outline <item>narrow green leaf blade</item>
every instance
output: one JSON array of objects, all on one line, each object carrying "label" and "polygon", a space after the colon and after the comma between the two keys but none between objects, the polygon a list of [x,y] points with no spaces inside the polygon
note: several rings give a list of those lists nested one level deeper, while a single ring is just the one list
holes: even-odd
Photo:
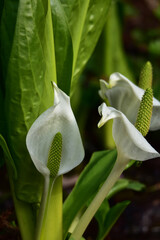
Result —
[{"label": "narrow green leaf blade", "polygon": [[[107,198],[105,198],[98,210],[95,215],[96,220],[97,218],[98,223],[102,223],[102,226],[106,218],[107,213],[110,211],[110,206]],[[101,231],[101,226],[99,226],[99,230]]]},{"label": "narrow green leaf blade", "polygon": [[97,192],[100,186],[105,180],[108,176],[116,160],[117,154],[116,155],[116,150],[111,150],[109,151],[104,151],[96,152],[93,154],[89,163],[86,167],[81,174],[77,183],[73,190],[66,200],[64,204],[63,214],[64,214],[64,234],[65,236],[73,220],[79,211],[80,210],[86,205],[86,203],[91,197],[93,195]]},{"label": "narrow green leaf blade", "polygon": [[13,159],[9,150],[6,142],[2,135],[0,133],[0,145],[3,150],[4,153],[6,157],[7,164],[10,169],[10,170],[12,173],[13,175],[12,176],[15,180],[17,177],[17,172]]},{"label": "narrow green leaf blade", "polygon": [[145,186],[144,184],[137,181],[124,178],[120,179],[119,179],[112,188],[109,193],[107,198],[110,199],[112,196],[125,189],[128,189],[136,191],[140,191],[144,190]]},{"label": "narrow green leaf blade", "polygon": [[[99,228],[99,233],[97,239],[98,240],[103,240],[109,232],[115,223],[126,208],[129,204],[131,202],[127,200],[119,203],[118,203],[114,206],[108,211],[108,209],[106,212],[105,208],[103,208],[103,212],[104,210],[106,214],[105,218],[103,222],[101,220],[101,216],[97,213],[95,216],[98,222]],[[100,211],[99,209],[98,211]],[[104,215],[104,212],[103,213]]]}]

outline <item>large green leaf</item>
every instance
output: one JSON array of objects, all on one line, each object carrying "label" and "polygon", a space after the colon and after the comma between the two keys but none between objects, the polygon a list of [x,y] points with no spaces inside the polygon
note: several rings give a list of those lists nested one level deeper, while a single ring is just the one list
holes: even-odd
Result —
[{"label": "large green leaf", "polygon": [[93,154],[89,163],[85,168],[81,174],[77,183],[73,190],[66,200],[64,204],[64,234],[65,236],[73,220],[79,211],[80,210],[85,206],[87,202],[98,190],[100,186],[107,178],[115,162],[117,154],[116,155],[116,150],[113,150],[109,151],[104,151],[96,152]]},{"label": "large green leaf", "polygon": [[[17,197],[25,201],[32,202],[39,201],[41,189],[41,182],[42,178],[35,168],[31,160],[27,151],[25,141],[26,135],[32,123],[39,115],[41,113],[53,104],[53,91],[51,85],[51,81],[56,81],[56,77],[54,49],[53,39],[52,24],[50,5],[46,0],[20,0],[19,3],[15,30],[13,42],[8,64],[7,77],[5,83],[5,112],[7,135],[7,142],[16,166],[18,177],[15,186]],[[8,19],[5,20],[10,22],[10,17],[8,14]]]},{"label": "large green leaf", "polygon": [[103,74],[105,74],[108,76],[114,72],[119,72],[123,74],[129,78],[130,79],[134,80],[134,78],[132,72],[130,71],[128,63],[126,58],[122,41],[122,29],[120,15],[118,10],[118,4],[117,3],[113,3],[110,9],[110,11],[108,15],[108,19],[105,25],[105,26],[102,37],[103,37],[104,44],[102,56],[103,56],[104,65]]},{"label": "large green leaf", "polygon": [[0,134],[1,132],[4,136],[5,135],[5,131],[4,122],[5,121],[4,116],[4,104],[5,86],[5,81],[10,53],[12,45],[15,27],[17,15],[18,4],[19,0],[4,0],[6,1],[1,0],[0,3],[1,8],[0,9],[0,58]]},{"label": "large green leaf", "polygon": [[111,0],[85,0],[74,1],[68,0],[66,5],[65,1],[61,0],[67,15],[72,37],[73,43],[74,58],[73,61],[73,68],[72,89],[70,90],[74,91],[74,86],[92,53],[95,47],[101,33],[104,25],[107,19],[107,15],[111,1]]},{"label": "large green leaf", "polygon": [[51,7],[53,24],[54,34],[55,54],[56,61],[57,79],[57,83],[59,87],[60,88],[69,95],[70,89],[71,80],[72,72],[73,51],[72,45],[72,41],[66,16],[60,1],[58,0],[51,0]]},{"label": "large green leaf", "polygon": [[97,240],[103,240],[105,237],[109,232],[113,226],[125,209],[128,205],[129,205],[130,201],[125,201],[118,203],[110,209],[106,208],[106,202],[107,200],[105,199],[97,213],[95,215],[97,222],[98,220],[99,230]]},{"label": "large green leaf", "polygon": [[60,0],[62,5],[63,5],[64,10],[66,15],[68,19],[71,17],[71,14],[73,6],[77,0]]},{"label": "large green leaf", "polygon": [[4,92],[4,83],[6,76],[9,58],[11,50],[14,34],[16,21],[17,17],[18,6],[19,0],[5,0],[2,5],[2,2],[1,5],[1,13],[0,30],[0,53],[1,51],[0,58],[0,62],[2,71],[1,75],[2,73],[3,79],[2,77],[0,81],[1,83],[1,88]]}]

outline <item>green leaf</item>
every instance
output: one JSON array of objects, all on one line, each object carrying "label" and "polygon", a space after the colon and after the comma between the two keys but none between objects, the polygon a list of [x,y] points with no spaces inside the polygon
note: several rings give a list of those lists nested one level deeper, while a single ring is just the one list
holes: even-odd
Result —
[{"label": "green leaf", "polygon": [[123,74],[129,78],[130,79],[134,80],[133,75],[129,68],[124,52],[122,40],[122,29],[120,15],[118,9],[119,5],[117,3],[113,3],[110,9],[110,11],[108,15],[108,19],[105,26],[102,37],[103,37],[104,45],[102,56],[104,63],[105,63],[104,70],[103,74],[106,74],[108,76],[114,72],[119,72]]},{"label": "green leaf", "polygon": [[136,191],[140,191],[144,190],[145,186],[145,185],[137,181],[123,178],[118,180],[110,191],[107,198],[109,199],[114,195],[119,192],[125,189],[128,189]]},{"label": "green leaf", "polygon": [[109,151],[104,151],[96,152],[93,154],[89,163],[83,171],[80,176],[76,185],[71,193],[66,200],[64,204],[64,213],[63,211],[64,217],[64,221],[63,225],[64,229],[64,236],[65,236],[73,220],[79,211],[80,210],[85,206],[87,201],[97,192],[100,186],[107,178],[116,160],[117,154],[116,155],[116,150],[111,150]]},{"label": "green leaf", "polygon": [[63,7],[66,15],[67,17],[68,20],[71,16],[71,14],[73,6],[77,0],[60,0]]},{"label": "green leaf", "polygon": [[[72,233],[68,233],[66,238],[64,239],[67,240],[75,240],[75,238],[71,237],[73,238],[70,238],[71,234]],[[85,237],[84,239],[82,236],[80,240],[85,240]]]},{"label": "green leaf", "polygon": [[57,81],[58,87],[62,90],[69,96],[71,80],[72,72],[73,51],[71,35],[70,32],[66,16],[62,6],[59,0],[51,0],[51,4],[52,18],[54,34],[55,54],[56,61]]},{"label": "green leaf", "polygon": [[105,202],[103,202],[97,213],[95,215],[97,222],[98,220],[99,231],[98,235],[97,240],[103,240],[109,232],[113,226],[125,209],[128,205],[129,205],[130,201],[124,201],[117,204],[108,210],[105,205]]},{"label": "green leaf", "polygon": [[3,133],[4,129],[4,108],[3,110],[4,105],[3,107],[4,99],[2,94],[2,90],[0,87],[0,133]]},{"label": "green leaf", "polygon": [[1,13],[0,30],[0,53],[1,51],[0,58],[0,62],[2,69],[2,73],[1,73],[3,77],[0,83],[3,90],[4,92],[4,82],[6,78],[7,71],[9,58],[11,51],[14,35],[15,28],[17,16],[18,6],[19,0],[5,0],[1,6]]},{"label": "green leaf", "polygon": [[110,210],[110,206],[107,198],[105,198],[98,210],[95,215],[95,218],[99,221],[97,222],[102,222],[102,224],[105,220],[107,214]]},{"label": "green leaf", "polygon": [[[5,87],[6,91],[5,96],[5,112],[7,136],[7,142],[16,166],[18,177],[15,183],[15,188],[17,197],[25,201],[32,202],[36,202],[40,200],[42,183],[42,177],[35,168],[29,156],[25,142],[26,135],[31,125],[41,113],[53,104],[53,90],[51,85],[51,81],[56,81],[56,74],[54,50],[51,13],[50,6],[46,0],[24,0],[19,2],[18,9],[17,18],[13,42],[8,66],[7,77],[5,83]],[[10,22],[10,15],[8,15],[6,21]]]},{"label": "green leaf", "polygon": [[12,175],[13,173],[12,177],[16,179],[17,177],[17,173],[15,165],[13,159],[9,150],[6,142],[2,135],[0,133],[0,146],[1,146],[6,157],[7,164],[9,169],[11,172]]},{"label": "green leaf", "polygon": [[67,15],[72,37],[74,57],[73,62],[73,69],[72,74],[73,74],[71,91],[74,91],[75,84],[85,66],[93,51],[95,47],[104,25],[107,19],[107,15],[111,1],[112,0],[86,0],[72,1],[68,0],[66,5],[65,1],[61,0]]}]

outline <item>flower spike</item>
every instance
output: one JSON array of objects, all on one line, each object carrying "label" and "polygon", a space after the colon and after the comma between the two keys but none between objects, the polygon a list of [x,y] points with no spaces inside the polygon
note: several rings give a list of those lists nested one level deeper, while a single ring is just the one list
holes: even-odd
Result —
[{"label": "flower spike", "polygon": [[142,101],[141,101],[135,126],[141,133],[144,136],[146,136],[148,132],[150,127],[150,123],[152,114],[153,100],[153,92],[151,88],[147,88],[142,98]]},{"label": "flower spike", "polygon": [[139,87],[145,90],[145,89],[153,87],[152,86],[152,66],[150,62],[148,61],[144,66],[141,71],[140,76],[139,83]]},{"label": "flower spike", "polygon": [[60,165],[60,163],[62,155],[62,136],[60,132],[58,132],[55,136],[53,140],[50,148],[49,153],[47,165],[48,169],[49,167],[50,172],[50,176],[54,178],[55,178],[58,172]]}]

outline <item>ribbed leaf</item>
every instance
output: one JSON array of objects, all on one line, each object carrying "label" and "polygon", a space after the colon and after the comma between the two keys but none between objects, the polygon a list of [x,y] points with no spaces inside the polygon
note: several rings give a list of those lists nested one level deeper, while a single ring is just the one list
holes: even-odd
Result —
[{"label": "ribbed leaf", "polygon": [[1,89],[2,87],[4,92],[4,82],[6,78],[7,69],[8,65],[9,58],[12,46],[15,28],[16,21],[17,17],[18,6],[19,0],[5,0],[1,6],[1,15],[2,13],[0,24],[0,53],[1,51],[0,58],[0,62],[2,69],[2,73],[3,78],[1,78]]},{"label": "ribbed leaf", "polygon": [[51,0],[51,7],[53,24],[54,34],[55,54],[56,60],[57,80],[58,87],[62,90],[67,94],[69,95],[70,89],[71,80],[72,72],[73,51],[72,45],[72,41],[66,16],[60,1],[58,0]]},{"label": "ribbed leaf", "polygon": [[1,0],[0,3],[0,52],[0,101],[0,131],[4,136],[5,134],[5,129],[6,131],[4,124],[5,121],[4,116],[4,107],[5,83],[6,76],[9,58],[13,40],[14,34],[15,26],[17,15],[18,4],[19,0],[13,0],[15,1],[9,0],[4,0],[6,1]]},{"label": "ribbed leaf", "polygon": [[69,24],[71,30],[71,34],[73,42],[73,49],[74,53],[72,77],[72,87],[71,91],[74,92],[74,86],[92,53],[95,47],[104,25],[107,19],[107,15],[111,0],[86,0],[72,1],[68,0],[66,5],[66,1],[61,0],[67,15]]},{"label": "ribbed leaf", "polygon": [[[19,3],[14,38],[8,65],[7,77],[5,83],[5,111],[7,135],[7,141],[17,169],[18,177],[15,188],[18,197],[23,200],[30,202],[34,202],[39,200],[40,187],[41,177],[33,165],[26,148],[25,141],[26,135],[32,123],[39,115],[42,112],[53,104],[53,92],[51,84],[51,81],[56,81],[53,38],[51,12],[47,1],[43,0],[21,0]],[[8,19],[5,21],[10,22],[10,15],[7,15]]]}]

